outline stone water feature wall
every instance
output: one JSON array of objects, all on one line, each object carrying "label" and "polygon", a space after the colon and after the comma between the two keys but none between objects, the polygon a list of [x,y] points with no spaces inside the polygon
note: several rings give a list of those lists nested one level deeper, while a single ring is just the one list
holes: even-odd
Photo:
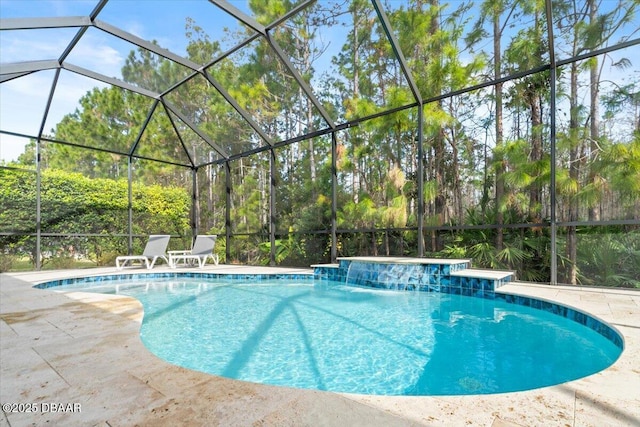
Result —
[{"label": "stone water feature wall", "polygon": [[411,290],[427,292],[438,292],[488,298],[495,298],[495,290],[513,279],[513,273],[501,271],[472,269],[470,260],[413,258],[365,257],[338,258],[338,264],[314,265],[314,277],[319,280],[330,280],[352,285],[384,289],[403,290]]}]

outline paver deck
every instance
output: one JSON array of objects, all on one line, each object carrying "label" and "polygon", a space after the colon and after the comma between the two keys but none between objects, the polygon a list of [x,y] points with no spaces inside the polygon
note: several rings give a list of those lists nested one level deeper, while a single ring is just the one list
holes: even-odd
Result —
[{"label": "paver deck", "polygon": [[[116,273],[115,267],[95,269],[1,274],[0,283],[0,403],[36,403],[37,412],[2,412],[0,426],[64,425],[71,426],[170,426],[180,425],[225,426],[614,426],[640,426],[640,292],[631,290],[560,287],[514,283],[503,286],[500,291],[551,300],[591,313],[612,325],[624,336],[625,348],[621,356],[610,368],[589,377],[559,385],[522,392],[474,396],[404,397],[366,396],[269,386],[233,380],[193,371],[172,365],[156,357],[145,348],[138,335],[144,311],[137,299],[121,296],[33,289],[33,283],[77,276]],[[196,270],[224,273],[258,273],[296,270],[218,265]],[[53,404],[79,404],[80,411],[52,412]],[[153,271],[174,271],[158,265]]]}]

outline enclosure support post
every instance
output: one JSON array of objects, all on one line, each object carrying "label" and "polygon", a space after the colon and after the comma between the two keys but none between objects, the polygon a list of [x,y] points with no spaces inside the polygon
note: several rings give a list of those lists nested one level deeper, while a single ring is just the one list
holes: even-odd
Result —
[{"label": "enclosure support post", "polygon": [[36,142],[36,255],[35,266],[37,271],[41,270],[42,264],[41,237],[41,166],[41,141],[39,137]]},{"label": "enclosure support post", "polygon": [[270,244],[270,266],[276,266],[276,247],[275,243],[276,223],[276,161],[274,148],[269,150],[270,156],[269,158],[270,162],[270,189],[269,214],[270,220],[269,224]]},{"label": "enclosure support post", "polygon": [[228,160],[224,162],[225,168],[225,184],[226,188],[225,211],[225,259],[227,264],[231,258],[230,252],[231,244],[231,195],[232,189],[231,170],[230,163]]},{"label": "enclosure support post", "polygon": [[128,158],[128,220],[128,254],[131,255],[133,251],[133,214],[132,191],[132,177],[133,173],[132,168],[133,168],[132,161],[133,160],[130,155]]},{"label": "enclosure support post", "polygon": [[556,241],[557,237],[556,198],[556,70],[555,47],[554,42],[552,8],[551,0],[546,0],[545,3],[549,43],[550,65],[550,241],[551,256],[550,263],[550,281],[551,285],[557,285],[557,245]]},{"label": "enclosure support post", "polygon": [[423,104],[418,104],[418,113],[417,154],[418,158],[417,165],[417,176],[418,180],[417,187],[418,196],[417,219],[418,257],[424,257],[424,165],[423,126]]},{"label": "enclosure support post", "polygon": [[332,138],[331,149],[331,169],[332,191],[331,218],[331,263],[337,263],[337,194],[338,190],[337,175],[337,139],[336,132],[332,130],[331,134]]},{"label": "enclosure support post", "polygon": [[192,199],[191,210],[192,208],[191,216],[192,240],[198,235],[199,229],[199,217],[200,209],[199,202],[198,179],[198,168],[192,168]]}]

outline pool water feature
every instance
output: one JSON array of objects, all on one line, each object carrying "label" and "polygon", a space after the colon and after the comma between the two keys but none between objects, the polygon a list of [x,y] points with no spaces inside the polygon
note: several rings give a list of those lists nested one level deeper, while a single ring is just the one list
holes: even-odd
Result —
[{"label": "pool water feature", "polygon": [[126,294],[141,300],[145,311],[141,332],[142,341],[156,355],[174,364],[217,375],[260,383],[343,392],[382,395],[456,395],[510,392],[558,384],[598,372],[613,363],[621,352],[622,342],[614,343],[596,329],[550,312],[502,300],[433,292],[401,292],[346,285],[342,282],[304,278],[255,281],[250,278],[199,277],[185,278],[175,274],[164,276],[159,274],[115,281],[109,280],[70,284],[57,289]]},{"label": "pool water feature", "polygon": [[338,264],[321,264],[313,266],[315,277],[319,279],[333,280],[348,284],[375,288],[401,290],[414,290],[426,292],[436,292],[456,294],[486,298],[495,298],[495,292],[502,286],[512,281],[514,277],[514,272],[471,268],[471,260],[465,259],[443,259],[399,257],[346,257],[338,259]]}]

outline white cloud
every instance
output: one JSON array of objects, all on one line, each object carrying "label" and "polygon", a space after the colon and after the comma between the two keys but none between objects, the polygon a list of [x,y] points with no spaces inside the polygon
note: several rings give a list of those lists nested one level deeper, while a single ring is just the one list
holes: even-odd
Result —
[{"label": "white cloud", "polygon": [[[0,129],[6,131],[29,135],[37,135],[41,125],[43,116],[52,85],[54,74],[54,70],[48,70],[35,73],[3,83],[0,87]],[[78,106],[78,101],[89,91],[96,87],[106,87],[104,83],[90,79],[68,71],[63,70],[59,77],[54,95],[43,131],[47,135],[55,125],[67,114],[73,113]],[[8,161],[15,160],[23,151],[28,139],[0,134],[0,159]]]},{"label": "white cloud", "polygon": [[118,45],[116,38],[105,33],[101,33],[97,30],[92,31],[88,30],[84,35],[81,40],[73,49],[67,59],[67,62],[105,75],[109,77],[120,77],[122,67],[129,51],[127,46]]},{"label": "white cloud", "polygon": [[10,31],[3,31],[0,41],[0,48],[2,52],[2,62],[5,63],[51,59],[56,59],[61,55],[68,44],[72,39],[76,31],[68,29],[46,29],[48,30]]},{"label": "white cloud", "polygon": [[[43,115],[51,89],[55,71],[49,70],[35,73],[3,83],[0,87],[0,130],[36,136],[42,124]],[[1,62],[6,63],[58,59],[78,32],[78,28],[23,30],[3,31],[0,40]],[[91,28],[86,31],[81,40],[74,48],[67,59],[69,63],[112,77],[121,77],[121,69],[132,46],[97,29]],[[104,83],[97,81],[63,70],[60,75],[44,129],[45,134],[67,114],[74,112],[78,105],[78,100],[94,87],[106,87]],[[70,16],[87,15],[98,3],[94,0],[84,2],[76,1],[30,2],[31,7],[24,8],[25,2],[2,2],[2,17],[55,16]],[[8,161],[16,159],[23,151],[28,139],[0,133],[0,159]]]},{"label": "white cloud", "polygon": [[28,139],[16,137],[15,136],[0,134],[0,162],[5,161],[7,162],[17,160],[18,156],[23,153],[26,145],[29,142]]}]

